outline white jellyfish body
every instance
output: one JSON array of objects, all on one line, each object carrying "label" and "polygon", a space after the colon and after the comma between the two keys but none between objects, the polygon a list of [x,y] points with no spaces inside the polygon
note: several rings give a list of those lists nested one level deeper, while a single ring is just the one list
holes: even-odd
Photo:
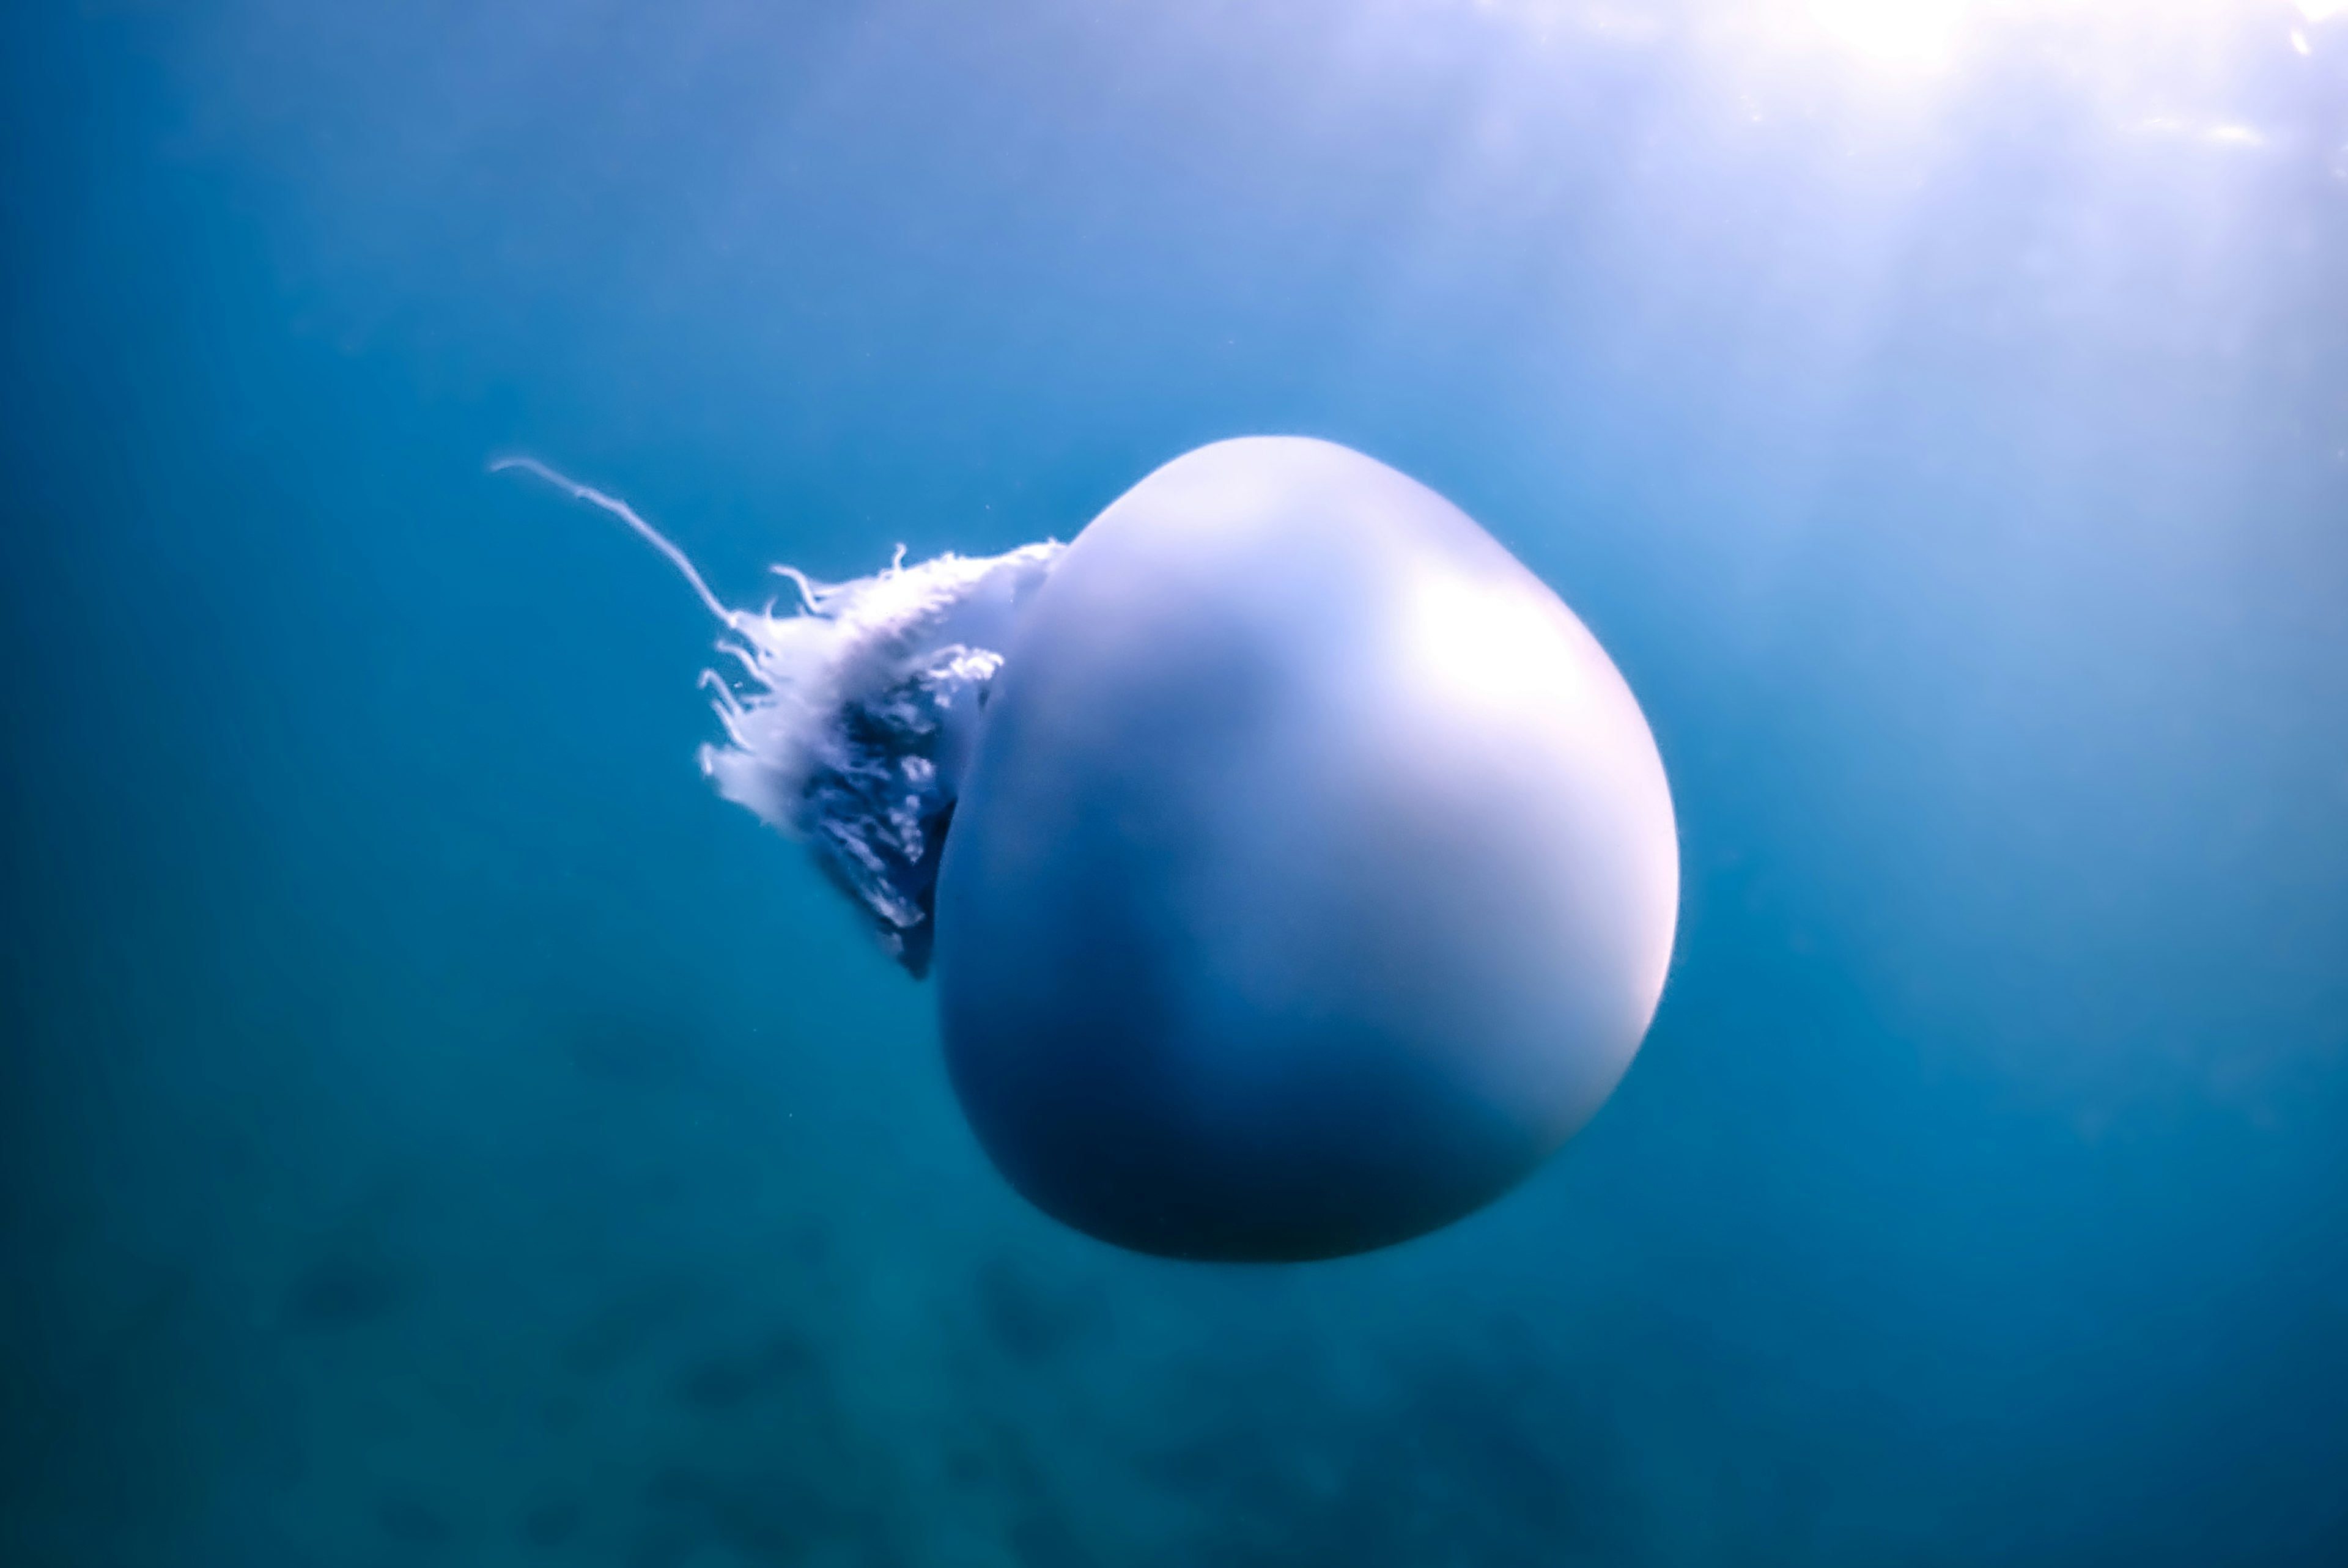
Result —
[{"label": "white jellyfish body", "polygon": [[[753,690],[719,699],[733,746],[704,756],[721,790],[800,836],[894,841],[870,819],[911,813],[918,853],[871,879],[923,917],[906,924],[838,867],[916,972],[932,927],[944,1050],[956,1094],[990,1159],[1030,1202],[1076,1228],[1129,1248],[1193,1259],[1302,1259],[1363,1251],[1439,1228],[1507,1191],[1590,1119],[1627,1070],[1659,1001],[1675,929],[1679,868],[1670,794],[1648,724],[1609,657],[1559,599],[1469,518],[1428,489],[1357,452],[1308,438],[1245,438],[1195,450],[1143,479],[1067,546],[905,569],[809,595],[800,617],[726,616]],[[915,780],[887,756],[888,726],[860,759],[844,739],[876,702],[901,713]],[[820,784],[842,758],[876,769],[860,791]]]},{"label": "white jellyfish body", "polygon": [[1208,1257],[1284,1258],[1346,1253],[1403,1239],[1461,1216],[1510,1186],[1590,1117],[1626,1070],[1660,999],[1678,900],[1675,831],[1663,769],[1643,716],[1603,651],[1554,595],[1474,523],[1431,491],[1357,453],[1315,440],[1260,438],[1212,445],[1160,468],[1081,532],[1014,630],[947,845],[938,891],[938,978],[946,1054],[961,1101],[994,1161],[1028,1198],[1078,1228],[1145,1251]]}]

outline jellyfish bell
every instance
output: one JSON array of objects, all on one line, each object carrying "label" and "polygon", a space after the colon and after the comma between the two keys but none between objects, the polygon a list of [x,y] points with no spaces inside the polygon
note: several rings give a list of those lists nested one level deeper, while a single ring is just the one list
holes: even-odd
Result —
[{"label": "jellyfish bell", "polygon": [[1014,630],[943,856],[937,898],[940,1007],[948,1063],[964,1111],[998,1168],[1035,1204],[1084,1231],[1141,1250],[1203,1258],[1292,1258],[1348,1253],[1402,1240],[1467,1214],[1512,1185],[1592,1114],[1626,1070],[1659,1000],[1676,918],[1676,837],[1663,769],[1643,716],[1606,654],[1557,598],[1483,530],[1433,492],[1362,455],[1318,440],[1259,438],[1217,443],[1161,467],[1082,530]]},{"label": "jellyfish bell", "polygon": [[1555,595],[1476,524],[1434,492],[1359,453],[1315,439],[1258,436],[1200,447],[1150,474],[1075,538],[983,561],[949,557],[840,586],[807,584],[800,614],[756,616],[718,604],[675,548],[611,497],[573,487],[666,548],[726,625],[741,682],[718,688],[730,744],[703,753],[720,791],[804,840],[916,974],[933,946],[942,1039],[956,1096],[995,1167],[1036,1206],[1086,1234],[1140,1251],[1200,1259],[1301,1260],[1375,1249],[1443,1226],[1507,1192],[1591,1118],[1628,1069],[1660,999],[1675,927],[1679,869],[1670,793],[1646,720],[1604,651]]}]

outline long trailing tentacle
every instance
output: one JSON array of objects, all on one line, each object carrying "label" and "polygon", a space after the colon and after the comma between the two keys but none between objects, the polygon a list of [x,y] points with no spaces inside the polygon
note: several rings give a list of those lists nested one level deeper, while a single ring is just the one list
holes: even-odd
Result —
[{"label": "long trailing tentacle", "polygon": [[740,630],[745,614],[726,605],[714,594],[685,553],[623,500],[572,478],[529,456],[510,456],[493,460],[488,466],[491,473],[518,470],[532,475],[573,497],[613,514],[664,554],[678,570],[716,619],[731,630]]}]

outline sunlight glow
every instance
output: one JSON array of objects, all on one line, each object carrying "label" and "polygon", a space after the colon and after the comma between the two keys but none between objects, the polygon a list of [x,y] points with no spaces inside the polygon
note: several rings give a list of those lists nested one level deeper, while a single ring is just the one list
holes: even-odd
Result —
[{"label": "sunlight glow", "polygon": [[1975,0],[1808,0],[1809,17],[1830,36],[1860,54],[1886,62],[1932,63],[1947,56]]},{"label": "sunlight glow", "polygon": [[2348,0],[1681,0],[1677,6],[1643,6],[1634,0],[1427,0],[1445,6],[1466,5],[1525,27],[1544,39],[1574,33],[1628,46],[1655,45],[1677,36],[1755,57],[1818,54],[1888,72],[1895,80],[1955,71],[1989,44],[2037,37],[2069,60],[2085,56],[2137,56],[2154,47],[2168,49],[2209,28],[2231,28],[2248,13],[2271,21],[2275,46],[2304,56],[2324,51],[2325,30],[2348,21]]},{"label": "sunlight glow", "polygon": [[[1797,28],[1803,25],[1850,54],[1886,66],[1933,68],[1951,62],[1966,46],[1969,36],[1995,27],[2026,26],[2065,17],[2099,24],[2106,33],[2138,20],[2145,26],[2173,25],[2199,12],[2211,16],[2260,5],[2260,0],[2166,0],[2157,5],[2135,0],[1799,0],[1798,16],[1787,18]],[[2280,13],[2277,21],[2321,24],[2348,16],[2348,0],[2292,0],[2289,5],[2260,7]],[[2283,26],[2279,41],[2304,56],[2315,49],[2310,35],[2301,26]]]}]

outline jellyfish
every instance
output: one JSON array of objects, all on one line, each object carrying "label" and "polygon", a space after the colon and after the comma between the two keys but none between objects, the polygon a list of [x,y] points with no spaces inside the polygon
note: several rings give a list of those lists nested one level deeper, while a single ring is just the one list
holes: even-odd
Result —
[{"label": "jellyfish", "polygon": [[1607,652],[1550,589],[1465,514],[1428,488],[1361,453],[1318,439],[1267,436],[1210,444],[1157,468],[1073,537],[986,558],[942,557],[838,584],[789,570],[794,611],[745,611],[721,602],[682,552],[624,504],[525,459],[512,460],[622,519],[670,558],[720,624],[732,679],[705,674],[726,738],[699,753],[716,791],[802,843],[911,975],[933,975],[945,1065],[967,1121],[996,1170],[1038,1209],[1092,1236],[1140,1252],[1199,1260],[1300,1261],[1378,1249],[1447,1225],[1512,1189],[1594,1115],[1627,1071],[1660,1002],[1678,917],[1677,836],[1668,784],[1648,723]]}]

